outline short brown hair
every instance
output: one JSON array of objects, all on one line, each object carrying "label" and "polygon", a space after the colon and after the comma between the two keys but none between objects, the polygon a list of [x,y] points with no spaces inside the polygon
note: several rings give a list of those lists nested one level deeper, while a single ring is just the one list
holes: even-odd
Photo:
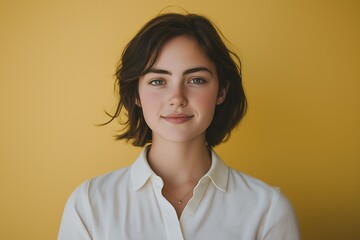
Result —
[{"label": "short brown hair", "polygon": [[242,85],[241,66],[239,57],[233,52],[226,47],[220,36],[220,32],[211,21],[202,16],[194,14],[185,14],[170,13],[157,16],[148,22],[135,36],[127,45],[123,51],[121,59],[116,71],[116,85],[119,91],[120,97],[115,114],[111,116],[110,122],[116,118],[119,118],[125,107],[127,118],[125,122],[120,122],[124,127],[121,134],[117,135],[116,140],[124,139],[132,141],[132,144],[136,146],[143,146],[152,141],[152,134],[151,130],[146,123],[141,108],[136,105],[136,100],[139,100],[138,86],[139,78],[145,74],[154,63],[163,45],[171,39],[178,36],[185,35],[193,37],[204,51],[208,58],[215,64],[219,83],[219,90],[223,88],[228,87],[227,95],[224,102],[216,107],[213,119],[210,125],[206,131],[206,141],[209,146],[214,146],[229,139],[231,131],[240,121],[244,116],[246,111],[247,103]]}]

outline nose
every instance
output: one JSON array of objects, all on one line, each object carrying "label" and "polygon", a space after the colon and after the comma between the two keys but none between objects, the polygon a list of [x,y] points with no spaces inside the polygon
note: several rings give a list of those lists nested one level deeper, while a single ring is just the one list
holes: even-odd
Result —
[{"label": "nose", "polygon": [[187,105],[188,101],[187,99],[185,86],[181,85],[177,85],[179,86],[173,86],[173,88],[171,90],[169,101],[170,106],[173,107],[177,108],[178,107],[183,107]]}]

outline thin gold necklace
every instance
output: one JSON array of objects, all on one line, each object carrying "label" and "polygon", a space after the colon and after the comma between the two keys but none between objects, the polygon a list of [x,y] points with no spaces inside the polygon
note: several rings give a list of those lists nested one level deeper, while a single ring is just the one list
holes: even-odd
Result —
[{"label": "thin gold necklace", "polygon": [[178,199],[175,195],[168,191],[164,188],[162,189],[171,195],[172,197],[178,201],[178,205],[182,205],[183,201],[183,199],[193,190],[193,186],[182,198]]}]

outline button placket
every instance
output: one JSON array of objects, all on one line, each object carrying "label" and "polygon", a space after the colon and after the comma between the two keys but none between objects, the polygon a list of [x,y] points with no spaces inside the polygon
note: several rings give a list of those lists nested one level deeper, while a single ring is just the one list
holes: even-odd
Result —
[{"label": "button placket", "polygon": [[153,186],[163,220],[164,225],[167,239],[182,240],[184,239],[183,236],[179,220],[178,219],[176,212],[173,206],[166,200],[162,194],[163,182],[161,178],[155,175],[153,179],[152,177]]}]

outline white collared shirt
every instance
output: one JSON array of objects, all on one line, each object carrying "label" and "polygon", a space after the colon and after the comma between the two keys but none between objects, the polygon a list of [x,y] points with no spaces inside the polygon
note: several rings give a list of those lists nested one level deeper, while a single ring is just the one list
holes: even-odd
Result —
[{"label": "white collared shirt", "polygon": [[64,212],[58,237],[59,240],[123,240],[127,239],[136,240],[183,240],[217,240],[221,239],[228,240],[236,239],[247,240],[300,240],[296,219],[290,204],[277,188],[270,187],[261,181],[239,172],[226,166],[216,153],[212,150],[212,162],[211,167],[207,174],[202,177],[194,189],[193,196],[186,205],[179,220],[174,208],[162,195],[163,180],[154,173],[148,164],[146,157],[146,147],[137,160],[130,166],[90,180],[85,182],[74,191],[67,202]]}]

